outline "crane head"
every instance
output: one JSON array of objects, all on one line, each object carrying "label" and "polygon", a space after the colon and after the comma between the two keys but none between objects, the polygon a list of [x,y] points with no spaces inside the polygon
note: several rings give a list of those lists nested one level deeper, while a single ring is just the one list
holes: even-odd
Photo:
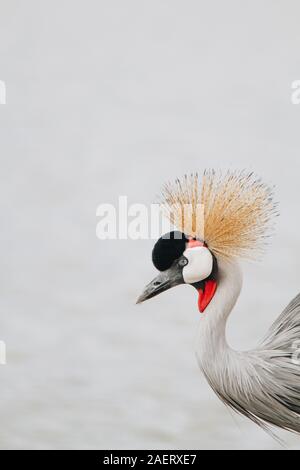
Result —
[{"label": "crane head", "polygon": [[152,259],[154,266],[161,272],[145,288],[143,292],[136,302],[139,303],[143,302],[173,287],[183,284],[189,284],[196,288],[199,294],[198,307],[201,314],[205,310],[215,294],[217,286],[217,277],[218,269],[216,257],[208,248],[205,243],[195,238],[188,237],[183,233],[179,231],[173,231],[161,237],[154,246],[152,253]]},{"label": "crane head", "polygon": [[200,312],[204,311],[214,296],[219,281],[217,257],[221,266],[222,260],[228,260],[238,257],[252,259],[263,252],[267,238],[272,232],[273,218],[277,213],[277,205],[273,200],[273,189],[264,183],[251,172],[229,170],[225,173],[211,169],[204,171],[201,178],[198,173],[187,175],[180,179],[176,179],[174,183],[167,183],[163,188],[161,200],[161,206],[164,214],[179,231],[170,232],[159,239],[155,244],[152,255],[153,264],[161,272],[146,288],[138,300],[139,303],[151,298],[177,285],[184,284],[189,284],[195,287],[199,293],[198,305]]}]

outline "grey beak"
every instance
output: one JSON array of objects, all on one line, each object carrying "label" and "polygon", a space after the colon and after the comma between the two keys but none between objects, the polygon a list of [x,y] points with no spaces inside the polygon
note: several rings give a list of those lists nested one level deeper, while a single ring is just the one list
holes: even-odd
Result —
[{"label": "grey beak", "polygon": [[184,283],[182,272],[182,267],[176,261],[172,266],[172,267],[167,270],[162,272],[147,285],[142,293],[137,300],[137,304],[141,303],[171,288]]}]

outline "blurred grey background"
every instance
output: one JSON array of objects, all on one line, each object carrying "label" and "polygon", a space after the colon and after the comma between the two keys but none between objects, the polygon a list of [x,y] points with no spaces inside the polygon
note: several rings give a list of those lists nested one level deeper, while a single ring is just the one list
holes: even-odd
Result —
[{"label": "blurred grey background", "polygon": [[[194,353],[194,341],[199,317],[194,290],[183,286],[143,305],[135,306],[136,297],[155,272],[150,260],[153,241],[99,241],[96,237],[96,207],[103,202],[116,203],[119,195],[128,195],[129,202],[152,203],[165,180],[206,167],[251,169],[275,186],[281,213],[272,245],[262,263],[245,265],[244,292],[229,322],[228,335],[233,348],[253,348],[285,305],[300,291],[299,266],[299,147],[300,105],[291,105],[291,83],[300,78],[299,29],[300,4],[295,0],[238,1],[154,0],[71,1],[1,0],[0,31],[0,79],[7,83],[7,105],[0,105],[1,179],[1,256],[0,339],[7,343],[7,366],[0,366],[0,449],[152,448],[211,449],[281,448],[274,440],[251,423],[229,412],[217,399],[198,370]],[[299,438],[280,432],[288,448],[300,448]]]}]

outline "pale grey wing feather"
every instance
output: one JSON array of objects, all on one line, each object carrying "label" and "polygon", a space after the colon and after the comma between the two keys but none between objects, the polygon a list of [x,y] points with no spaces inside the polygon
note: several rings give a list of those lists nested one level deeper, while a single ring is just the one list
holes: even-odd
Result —
[{"label": "pale grey wing feather", "polygon": [[276,426],[300,433],[300,294],[298,294],[290,303],[273,324],[269,330],[265,338],[259,347],[255,352],[262,361],[264,371],[260,374],[262,388],[261,390],[270,408],[264,420]]},{"label": "pale grey wing feather", "polygon": [[298,294],[290,303],[272,325],[261,345],[265,349],[274,350],[284,352],[288,355],[289,352],[295,352],[296,342],[299,341],[299,348],[300,346],[300,294]]}]

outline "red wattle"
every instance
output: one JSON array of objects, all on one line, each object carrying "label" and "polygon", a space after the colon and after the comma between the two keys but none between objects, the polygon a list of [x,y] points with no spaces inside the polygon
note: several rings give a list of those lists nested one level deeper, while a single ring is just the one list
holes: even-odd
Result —
[{"label": "red wattle", "polygon": [[217,287],[217,282],[213,280],[207,280],[209,281],[205,281],[204,291],[203,289],[198,289],[199,294],[198,303],[198,307],[200,312],[203,313],[206,308],[212,299],[216,291]]}]

